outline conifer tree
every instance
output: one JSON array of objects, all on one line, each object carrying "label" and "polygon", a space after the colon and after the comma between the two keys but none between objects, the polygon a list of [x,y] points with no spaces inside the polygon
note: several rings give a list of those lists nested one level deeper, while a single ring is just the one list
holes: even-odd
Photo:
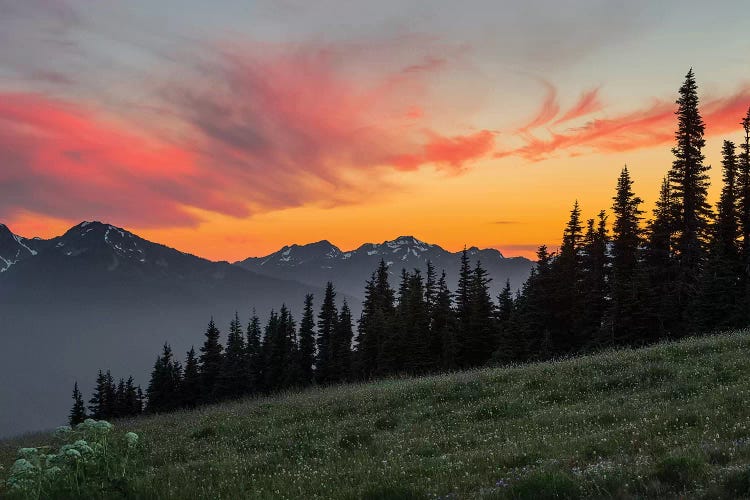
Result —
[{"label": "conifer tree", "polygon": [[393,328],[393,324],[395,320],[395,293],[389,282],[389,267],[382,258],[377,269],[366,283],[363,310],[359,321],[355,362],[357,376],[363,379],[369,379],[375,376],[388,374],[384,361],[386,340]]},{"label": "conifer tree", "polygon": [[431,352],[439,367],[446,370],[455,370],[457,366],[456,323],[455,313],[452,307],[452,295],[447,285],[446,274],[443,270],[437,282],[435,301],[431,316]]},{"label": "conifer tree", "polygon": [[119,418],[128,415],[128,407],[126,397],[127,397],[125,385],[125,380],[122,378],[120,378],[116,386],[113,409],[111,415],[112,418]]},{"label": "conifer tree", "polygon": [[633,181],[626,165],[619,175],[612,208],[614,216],[611,252],[611,279],[609,285],[609,295],[611,299],[605,317],[605,334],[611,344],[628,343],[634,342],[639,335],[640,330],[639,323],[641,300],[639,283],[641,263],[642,237],[641,223],[643,212],[640,208],[642,201],[632,190]]},{"label": "conifer tree", "polygon": [[432,315],[438,290],[438,286],[436,272],[434,264],[429,259],[426,264],[426,270],[424,290],[425,300],[430,318]]},{"label": "conifer tree", "polygon": [[741,266],[742,270],[740,284],[742,296],[739,300],[739,309],[741,314],[738,320],[740,324],[747,324],[750,320],[750,108],[741,123],[744,131],[744,139],[741,146],[742,150],[739,161],[739,172],[738,193],[740,226],[740,234],[742,242],[741,251]]},{"label": "conifer tree", "polygon": [[221,373],[223,362],[223,346],[219,343],[220,332],[215,325],[213,318],[211,318],[206,331],[204,344],[200,349],[201,354],[199,358],[199,369],[201,380],[201,394],[204,402],[213,402],[217,400],[217,386]]},{"label": "conifer tree", "polygon": [[579,349],[596,346],[605,343],[602,337],[602,322],[607,305],[607,286],[609,279],[608,251],[609,237],[606,224],[607,218],[606,212],[602,210],[598,215],[596,225],[594,219],[589,219],[587,223],[587,230],[584,238],[582,260],[582,305],[575,328],[578,338]]},{"label": "conifer tree", "polygon": [[502,364],[508,363],[516,360],[520,354],[517,349],[519,340],[515,331],[515,325],[511,322],[514,311],[514,301],[510,281],[508,278],[498,297],[496,313],[497,330],[498,334],[497,347],[492,357],[494,362]]},{"label": "conifer tree", "polygon": [[280,332],[282,337],[283,355],[282,363],[283,371],[283,380],[282,384],[284,388],[297,387],[303,386],[301,371],[299,351],[299,345],[296,328],[296,324],[292,314],[283,303],[280,312]]},{"label": "conifer tree", "polygon": [[738,208],[739,204],[738,171],[734,143],[725,140],[722,151],[723,187],[717,207],[718,211],[716,221],[712,228],[708,256],[700,282],[696,307],[692,309],[693,313],[693,322],[696,332],[740,326],[743,306],[740,277],[742,269],[741,257],[738,241],[740,230]]},{"label": "conifer tree", "polygon": [[490,358],[497,347],[497,334],[494,323],[495,309],[489,291],[490,278],[488,273],[478,260],[471,274],[470,286],[469,329],[464,337],[463,358],[464,366],[479,366],[485,364]]},{"label": "conifer tree", "polygon": [[307,294],[305,298],[303,314],[300,324],[299,333],[299,344],[300,372],[302,385],[305,386],[312,384],[314,377],[313,367],[315,359],[315,322],[313,308],[313,294]]},{"label": "conifer tree", "polygon": [[679,91],[677,116],[678,120],[678,127],[675,134],[676,144],[672,151],[675,157],[670,173],[671,191],[673,203],[671,207],[675,233],[674,248],[678,266],[675,287],[678,309],[681,313],[680,324],[682,330],[688,326],[685,316],[695,296],[704,256],[711,214],[707,198],[709,180],[707,172],[711,168],[705,165],[702,150],[705,144],[704,135],[705,126],[698,109],[697,87],[692,69],[690,69]]},{"label": "conifer tree", "polygon": [[219,398],[225,399],[228,398],[232,399],[243,395],[246,391],[247,386],[246,367],[246,349],[243,330],[237,312],[235,312],[235,316],[230,325],[226,346],[222,360],[221,370],[218,378],[216,391]]},{"label": "conifer tree", "polygon": [[317,324],[318,335],[316,340],[317,346],[317,353],[315,367],[316,374],[316,379],[319,384],[327,384],[335,381],[335,375],[332,370],[332,341],[338,318],[338,313],[335,303],[335,298],[336,294],[332,283],[328,281],[326,288],[322,305],[318,317],[318,326]]},{"label": "conifer tree", "polygon": [[194,408],[199,404],[202,399],[201,394],[202,387],[198,361],[193,345],[187,353],[186,358],[182,381],[180,388],[181,394],[181,406],[188,408]]},{"label": "conifer tree", "polygon": [[111,392],[108,388],[108,381],[106,376],[100,369],[97,376],[95,388],[91,398],[89,401],[89,408],[90,416],[95,419],[102,419],[109,417],[110,402],[107,395]]},{"label": "conifer tree", "polygon": [[261,342],[262,334],[260,320],[254,309],[247,329],[246,353],[245,358],[248,391],[253,394],[263,391],[263,374],[262,372],[264,364],[263,356],[261,348],[262,340]]},{"label": "conifer tree", "polygon": [[673,258],[672,245],[674,230],[671,185],[669,175],[663,180],[658,199],[653,212],[653,218],[649,221],[645,255],[645,273],[648,277],[648,293],[642,302],[645,314],[648,335],[641,338],[644,343],[652,342],[669,335],[677,328],[678,306],[674,292],[675,288],[676,262]]},{"label": "conifer tree", "polygon": [[396,333],[401,341],[401,369],[408,373],[417,374],[428,372],[434,368],[434,363],[430,356],[430,319],[424,284],[420,271],[416,269],[411,273],[404,272],[403,276],[405,281],[402,285],[397,310],[397,323],[399,329]]},{"label": "conifer tree", "polygon": [[467,337],[471,335],[471,288],[472,274],[467,249],[464,247],[461,257],[458,283],[455,298],[457,329],[454,340],[456,352],[456,361],[459,367],[464,367],[469,366],[465,351]]},{"label": "conifer tree", "polygon": [[129,416],[138,416],[142,411],[141,401],[139,399],[138,393],[132,376],[130,375],[125,384],[126,415]]},{"label": "conifer tree", "polygon": [[279,313],[271,310],[264,332],[262,348],[263,366],[262,370],[263,376],[263,390],[268,393],[278,390],[282,386],[283,380],[282,366],[284,358],[284,344]]},{"label": "conifer tree", "polygon": [[168,343],[165,343],[162,350],[162,354],[157,358],[152,371],[150,381],[146,391],[147,397],[146,411],[150,413],[157,413],[171,411],[181,406],[181,399],[180,386],[182,374],[182,369],[180,363],[173,359],[172,350]]},{"label": "conifer tree", "polygon": [[564,354],[582,347],[582,339],[576,323],[581,314],[582,296],[581,278],[582,274],[582,245],[583,232],[580,207],[577,200],[570,213],[570,217],[563,234],[562,243],[559,254],[552,264],[555,285],[553,295],[552,311],[556,319],[551,334],[551,346],[555,354]]},{"label": "conifer tree", "polygon": [[351,348],[353,336],[353,323],[351,311],[346,300],[344,300],[335,326],[334,345],[332,364],[335,377],[338,381],[344,382],[352,380],[352,352]]},{"label": "conifer tree", "polygon": [[554,254],[549,253],[546,246],[542,245],[538,248],[536,265],[532,270],[531,275],[523,286],[514,309],[518,340],[517,355],[520,360],[531,360],[548,359],[554,355],[552,347],[552,339],[553,333],[557,327],[553,300],[556,288],[555,276],[553,270]]},{"label": "conifer tree", "polygon": [[71,426],[75,426],[80,423],[84,421],[87,417],[86,410],[81,392],[79,391],[77,382],[75,382],[72,397],[74,402],[69,415],[69,422]]}]

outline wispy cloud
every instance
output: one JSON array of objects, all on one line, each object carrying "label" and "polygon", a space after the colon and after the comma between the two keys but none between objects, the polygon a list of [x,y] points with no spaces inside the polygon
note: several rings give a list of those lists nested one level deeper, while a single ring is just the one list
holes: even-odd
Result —
[{"label": "wispy cloud", "polygon": [[[6,161],[0,175],[0,213],[9,214],[23,210],[62,218],[77,219],[99,216],[135,226],[169,226],[197,224],[197,209],[243,218],[254,213],[318,203],[331,206],[370,197],[386,186],[388,171],[417,169],[429,166],[456,174],[494,149],[494,133],[483,130],[448,136],[434,130],[422,110],[430,105],[424,98],[431,79],[448,64],[446,58],[433,55],[429,46],[403,46],[405,63],[364,75],[350,71],[349,63],[374,55],[375,48],[344,44],[243,44],[208,47],[197,58],[181,59],[182,69],[160,84],[159,100],[139,104],[144,114],[113,117],[81,102],[31,93],[0,93],[0,155]],[[161,127],[147,120],[157,114]],[[68,196],[49,196],[55,192],[65,192]]]},{"label": "wispy cloud", "polygon": [[[495,153],[494,157],[518,156],[531,161],[538,161],[560,154],[575,156],[584,152],[613,153],[645,148],[666,144],[673,140],[674,135],[676,103],[665,99],[655,101],[640,109],[604,118],[595,118],[578,127],[561,130],[550,127],[548,137],[543,138],[525,131],[518,134],[524,144],[515,148],[502,150]],[[750,105],[750,85],[745,85],[731,95],[719,97],[709,97],[702,100],[701,109],[706,125],[707,136],[724,133],[738,129],[740,120]],[[598,89],[583,94],[578,103],[552,125],[562,124],[603,109],[598,98]],[[545,98],[544,107],[548,104]]]}]

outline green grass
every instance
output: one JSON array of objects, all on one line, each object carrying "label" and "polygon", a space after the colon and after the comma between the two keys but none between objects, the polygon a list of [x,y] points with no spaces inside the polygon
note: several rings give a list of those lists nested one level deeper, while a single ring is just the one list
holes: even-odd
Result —
[{"label": "green grass", "polygon": [[[135,431],[141,436],[137,473],[126,482],[129,498],[356,498],[381,499],[444,498],[678,498],[750,498],[750,331],[692,339],[645,349],[615,351],[563,361],[475,371],[415,379],[396,379],[235,402],[189,411],[117,422],[117,429]],[[31,435],[0,443],[0,463],[7,469],[14,460],[16,447],[43,444],[47,437]]]}]

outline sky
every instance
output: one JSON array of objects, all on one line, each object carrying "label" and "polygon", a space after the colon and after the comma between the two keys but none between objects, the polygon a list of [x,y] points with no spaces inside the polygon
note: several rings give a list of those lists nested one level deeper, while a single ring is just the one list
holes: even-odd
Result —
[{"label": "sky", "polygon": [[651,209],[662,178],[671,165],[677,91],[688,70],[694,67],[707,129],[706,158],[713,167],[712,200],[719,192],[721,142],[742,139],[739,123],[750,105],[750,46],[743,0],[717,2],[554,0],[507,1],[323,0],[202,1],[0,0],[0,220],[19,235],[51,237],[84,220],[100,220],[128,229],[148,239],[215,260],[234,260],[271,253],[286,244],[328,240],[346,250],[408,234],[453,251],[472,245],[497,248],[507,256],[532,256],[541,243],[556,249],[572,203],[578,199],[587,218],[609,207],[619,171],[627,164],[646,209]]}]

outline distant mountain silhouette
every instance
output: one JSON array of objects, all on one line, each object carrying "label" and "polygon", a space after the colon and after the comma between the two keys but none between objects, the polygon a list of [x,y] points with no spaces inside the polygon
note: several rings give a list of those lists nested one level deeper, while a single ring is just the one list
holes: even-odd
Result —
[{"label": "distant mountain silhouette", "polygon": [[[0,379],[14,382],[0,385],[0,404],[6,411],[0,412],[0,436],[63,424],[70,404],[69,393],[75,380],[88,397],[98,369],[111,369],[114,377],[133,375],[144,388],[155,358],[164,342],[169,342],[179,359],[191,345],[200,346],[209,317],[215,317],[224,341],[229,321],[237,310],[245,324],[253,307],[262,318],[285,302],[298,320],[305,294],[314,292],[316,310],[322,298],[322,287],[329,279],[337,285],[339,306],[346,296],[356,320],[359,316],[364,283],[382,258],[391,263],[395,280],[402,267],[424,269],[427,258],[434,262],[439,273],[444,267],[454,286],[460,256],[409,236],[380,244],[366,244],[351,252],[343,252],[327,241],[300,246],[294,244],[266,257],[248,259],[240,263],[214,262],[146,240],[121,228],[101,222],[82,222],[55,239],[22,238],[0,224]],[[496,292],[508,276],[517,287],[528,274],[532,262],[522,258],[506,259],[496,250],[469,249],[473,261],[479,258],[490,272]]]},{"label": "distant mountain silhouette", "polygon": [[[69,392],[76,379],[87,395],[98,369],[111,369],[116,377],[133,374],[144,387],[155,357],[165,341],[169,341],[180,359],[192,344],[199,346],[208,321],[213,314],[223,334],[236,310],[245,323],[254,306],[262,317],[285,302],[295,312],[300,311],[306,292],[322,297],[322,288],[258,274],[224,262],[213,262],[148,241],[118,227],[98,222],[84,222],[49,240],[23,238],[13,234],[5,225],[0,228],[0,379],[14,382],[0,384],[0,436],[64,423],[70,401]],[[349,298],[355,306],[358,299]]]},{"label": "distant mountain silhouette", "polygon": [[[461,252],[450,252],[437,245],[426,243],[412,236],[402,236],[379,244],[367,242],[355,250],[344,252],[326,240],[305,245],[290,245],[264,257],[252,257],[236,263],[236,265],[263,275],[279,278],[292,279],[309,284],[318,284],[333,281],[339,291],[362,298],[365,283],[382,258],[390,267],[392,280],[395,286],[402,268],[409,270],[419,267],[424,273],[428,259],[434,264],[438,273],[445,269],[449,285],[453,289],[457,283]],[[492,295],[496,296],[504,285],[506,279],[510,279],[513,288],[518,288],[527,278],[533,265],[531,261],[523,257],[505,258],[497,249],[481,249],[472,247],[467,250],[473,265],[478,259],[494,279],[491,284]]]}]

